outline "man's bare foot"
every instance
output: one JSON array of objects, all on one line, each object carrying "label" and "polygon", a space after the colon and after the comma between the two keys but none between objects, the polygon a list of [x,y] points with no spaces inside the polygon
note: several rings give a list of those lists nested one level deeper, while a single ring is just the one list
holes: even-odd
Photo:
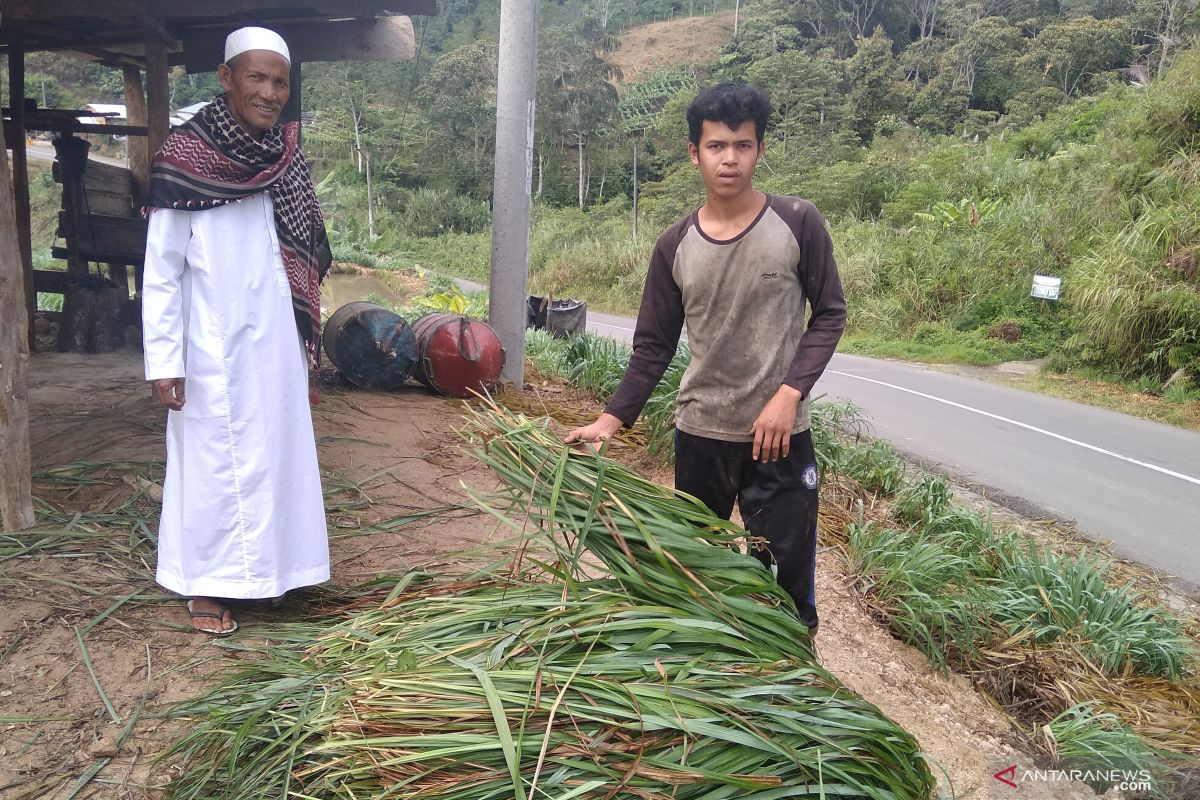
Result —
[{"label": "man's bare foot", "polygon": [[215,636],[226,636],[237,630],[238,625],[229,608],[214,598],[197,597],[187,601],[186,605],[193,627],[196,631]]}]

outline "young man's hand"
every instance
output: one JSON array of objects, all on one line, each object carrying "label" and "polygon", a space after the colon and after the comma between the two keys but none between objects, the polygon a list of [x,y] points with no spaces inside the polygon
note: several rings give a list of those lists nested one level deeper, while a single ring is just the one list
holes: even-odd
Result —
[{"label": "young man's hand", "polygon": [[185,378],[175,378],[159,379],[152,381],[154,396],[159,403],[174,411],[180,411],[185,403]]},{"label": "young man's hand", "polygon": [[623,423],[619,418],[605,412],[601,414],[595,422],[589,425],[577,428],[568,433],[564,439],[565,443],[582,442],[592,442],[608,440],[620,429]]},{"label": "young man's hand", "polygon": [[768,402],[752,425],[751,431],[754,435],[752,453],[752,459],[765,462],[777,460],[788,455],[790,447],[790,439],[795,425],[797,408],[803,396],[800,391],[784,384]]}]

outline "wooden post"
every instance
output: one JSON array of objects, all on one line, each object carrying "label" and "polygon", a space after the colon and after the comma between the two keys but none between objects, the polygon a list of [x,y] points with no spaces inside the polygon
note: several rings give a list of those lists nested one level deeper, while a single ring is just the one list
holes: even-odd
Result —
[{"label": "wooden post", "polygon": [[639,202],[638,171],[638,141],[636,137],[633,140],[633,163],[632,180],[633,184],[632,203],[632,238],[636,242],[638,238],[638,206]]},{"label": "wooden post", "polygon": [[[280,116],[280,122],[300,121],[302,106],[302,93],[301,88],[302,74],[301,63],[299,59],[291,61],[289,78],[290,92],[288,101],[282,110]],[[298,127],[298,146],[302,144],[302,129]]]},{"label": "wooden post", "polygon": [[[10,189],[8,159],[0,125],[0,453],[4,454],[0,461],[0,530],[10,531],[31,527],[35,521],[31,492],[31,459],[26,374],[30,355],[28,331],[29,321],[26,305],[28,279],[21,259],[13,193]],[[24,141],[14,144],[14,153],[24,150]]]},{"label": "wooden post", "polygon": [[[137,209],[143,208],[148,200],[150,166],[155,152],[149,149],[149,136],[138,136],[130,135],[126,137],[127,157],[131,175],[133,205]],[[131,125],[148,126],[146,94],[143,87],[141,70],[134,66],[128,65],[123,68],[124,94],[127,122]],[[134,269],[136,296],[140,301],[142,282],[143,268],[139,266]]]},{"label": "wooden post", "polygon": [[[147,137],[129,135],[126,139],[129,165],[132,174],[134,203],[139,208],[145,204],[147,197],[150,161],[153,154],[149,150]],[[135,66],[125,65],[123,69],[124,79],[124,97],[126,109],[126,117],[129,125],[147,126],[147,111],[146,98],[142,83],[141,71]]]},{"label": "wooden post", "polygon": [[372,155],[369,147],[365,152],[366,179],[368,223],[369,241],[374,241],[375,237],[375,220],[373,206],[374,199],[372,185]]},{"label": "wooden post", "polygon": [[107,263],[109,279],[114,283],[116,287],[124,292],[125,299],[129,298],[128,275],[128,270],[126,264],[114,263]]},{"label": "wooden post", "polygon": [[54,145],[62,187],[63,211],[68,221],[70,235],[66,237],[68,253],[67,273],[77,277],[86,277],[89,273],[88,263],[81,254],[81,240],[90,234],[90,222],[84,211],[86,202],[84,184],[84,177],[90,145],[86,140],[75,136],[63,136],[54,141]]},{"label": "wooden post", "polygon": [[167,50],[166,43],[160,38],[153,34],[147,35],[145,43],[146,55],[146,107],[148,136],[147,147],[149,154],[157,153],[169,132],[169,84]]},{"label": "wooden post", "polygon": [[12,143],[12,183],[14,195],[15,236],[24,282],[28,341],[32,348],[34,341],[33,321],[36,310],[36,293],[33,286],[31,242],[31,218],[26,147],[25,106],[25,66],[24,53],[20,41],[14,41],[10,44],[9,57],[9,98],[15,139]]}]

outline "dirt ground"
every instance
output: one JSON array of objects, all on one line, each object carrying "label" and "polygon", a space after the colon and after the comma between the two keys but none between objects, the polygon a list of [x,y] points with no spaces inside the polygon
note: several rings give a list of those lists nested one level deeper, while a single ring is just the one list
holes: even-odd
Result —
[{"label": "dirt ground", "polygon": [[712,16],[685,17],[642,25],[630,29],[621,35],[618,48],[603,57],[621,70],[621,80],[625,83],[635,83],[659,69],[687,64],[708,64],[716,61],[722,48],[732,40],[734,16],[731,12]]},{"label": "dirt ground", "polygon": [[[159,717],[172,703],[201,693],[222,669],[238,662],[237,642],[258,642],[271,621],[294,619],[304,614],[305,600],[293,601],[278,612],[238,611],[243,629],[232,639],[218,641],[190,633],[179,602],[160,595],[145,557],[121,559],[119,541],[92,543],[76,551],[46,551],[0,561],[0,799],[9,800],[88,798],[131,800],[155,798],[172,773],[171,763],[158,760],[182,728]],[[449,573],[490,555],[484,550],[462,557],[455,553],[493,543],[500,537],[486,517],[468,512],[363,535],[347,535],[366,525],[423,510],[469,504],[459,483],[485,489],[495,485],[492,476],[461,451],[455,429],[461,421],[462,403],[431,396],[415,384],[390,394],[328,388],[313,415],[324,476],[331,508],[333,583],[342,587],[417,568]],[[1011,764],[1032,768],[1035,761],[1006,717],[962,678],[940,676],[922,655],[892,638],[857,604],[840,554],[826,549],[819,558],[818,586],[823,622],[817,645],[823,665],[916,736],[940,772],[943,797],[1086,798],[1094,795],[1083,785],[1056,784],[1037,793],[1009,789],[991,776]],[[158,488],[115,468],[100,483],[65,489],[43,473],[69,464],[154,461],[162,457],[163,418],[142,381],[140,354],[128,351],[100,356],[37,354],[30,369],[34,456],[40,495],[81,511],[99,513]],[[144,497],[136,502],[154,528],[154,504]],[[130,735],[119,748],[115,740],[135,716]]]}]

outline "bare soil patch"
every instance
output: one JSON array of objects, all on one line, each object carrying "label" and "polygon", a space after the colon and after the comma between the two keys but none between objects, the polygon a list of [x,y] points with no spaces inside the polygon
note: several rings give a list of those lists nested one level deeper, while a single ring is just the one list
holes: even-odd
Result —
[{"label": "bare soil patch", "polygon": [[621,34],[618,49],[601,56],[621,70],[622,81],[626,83],[637,82],[659,69],[684,65],[698,65],[715,63],[722,48],[732,40],[734,15],[727,12],[716,15],[685,17],[633,27]]},{"label": "bare soil patch", "polygon": [[[150,556],[122,557],[136,531],[107,528],[106,541],[76,552],[46,550],[0,563],[0,798],[5,800],[64,799],[89,769],[97,770],[74,797],[131,800],[159,797],[173,767],[158,760],[181,731],[180,723],[160,718],[173,703],[202,692],[243,657],[237,643],[261,642],[274,621],[303,619],[311,603],[328,595],[313,590],[276,612],[239,610],[242,630],[229,640],[213,640],[189,632],[181,606],[153,584],[151,547],[132,550]],[[326,386],[314,417],[330,510],[335,585],[344,587],[414,569],[455,574],[496,556],[478,548],[504,539],[489,518],[466,511],[415,520],[386,531],[358,534],[363,527],[451,506],[469,506],[461,484],[487,490],[495,479],[462,451],[455,429],[461,424],[462,403],[432,396],[414,385],[388,394]],[[962,678],[940,676],[918,652],[898,642],[857,604],[841,553],[831,548],[819,556],[819,580],[823,625],[817,644],[822,662],[845,682],[910,731],[945,773],[944,796],[989,797],[993,772],[1010,763],[1033,764],[1009,720]],[[101,356],[37,355],[30,370],[35,468],[42,472],[82,462],[150,462],[162,458],[163,416],[141,381],[141,355],[128,351]],[[152,492],[131,473],[114,468],[93,473],[98,483],[68,488],[39,478],[38,496],[84,514],[100,514],[132,502],[154,530],[158,519]],[[616,445],[611,452],[664,481],[670,472],[652,465],[637,447]],[[1062,786],[1048,797],[1091,797],[1085,786]],[[542,383],[538,392],[559,399],[571,390]],[[135,715],[131,736],[118,748],[115,738]],[[594,415],[595,407],[576,397],[580,416]],[[537,393],[523,395],[536,412]],[[113,707],[105,708],[97,683]]]}]

